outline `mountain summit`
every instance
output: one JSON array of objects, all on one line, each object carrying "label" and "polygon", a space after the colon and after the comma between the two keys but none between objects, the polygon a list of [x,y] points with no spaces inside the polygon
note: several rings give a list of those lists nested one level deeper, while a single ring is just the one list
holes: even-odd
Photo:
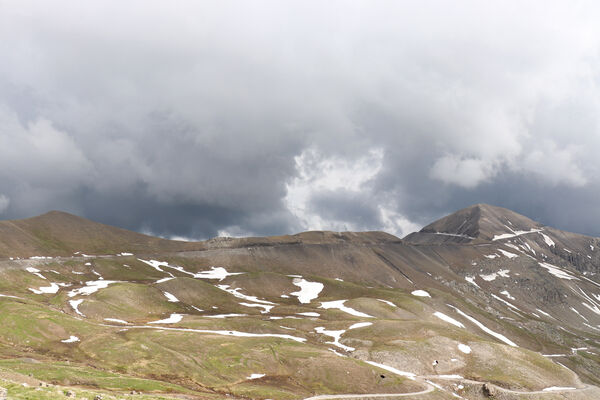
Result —
[{"label": "mountain summit", "polygon": [[418,232],[412,233],[404,239],[411,243],[420,244],[465,243],[489,241],[543,228],[543,225],[532,220],[527,217],[505,208],[484,204],[475,204],[440,219],[426,226]]}]

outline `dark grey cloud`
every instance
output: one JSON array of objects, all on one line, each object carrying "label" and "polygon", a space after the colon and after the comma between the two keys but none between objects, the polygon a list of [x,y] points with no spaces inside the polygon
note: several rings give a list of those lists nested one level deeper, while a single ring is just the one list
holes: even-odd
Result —
[{"label": "dark grey cloud", "polygon": [[84,3],[75,1],[2,1],[0,11],[0,217],[17,219],[57,208],[126,228],[168,236],[204,238],[220,234],[277,234],[309,229],[384,229],[400,236],[446,213],[480,201],[515,209],[547,224],[600,236],[600,213],[593,201],[600,197],[599,163],[596,153],[600,147],[599,10],[596,4],[558,5],[541,2],[466,2],[450,5],[444,2],[275,2],[178,2],[177,6],[157,1]]}]

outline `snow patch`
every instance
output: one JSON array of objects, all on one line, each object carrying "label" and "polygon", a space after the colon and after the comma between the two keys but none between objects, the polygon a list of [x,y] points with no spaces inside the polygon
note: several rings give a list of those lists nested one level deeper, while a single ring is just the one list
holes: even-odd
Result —
[{"label": "snow patch", "polygon": [[427,292],[424,290],[415,290],[411,292],[412,295],[420,297],[431,297],[428,292]]},{"label": "snow patch", "polygon": [[319,308],[328,309],[338,309],[351,315],[359,317],[370,318],[375,318],[372,316],[367,314],[346,306],[343,304],[348,300],[335,300],[337,301],[322,302]]},{"label": "snow patch", "polygon": [[258,299],[257,297],[253,296],[245,295],[238,292],[243,289],[237,288],[233,289],[228,285],[216,285],[216,287],[220,289],[229,293],[238,298],[256,303],[259,303],[272,305],[276,305],[277,304],[269,301]]},{"label": "snow patch", "polygon": [[505,343],[513,347],[518,347],[516,343],[512,342],[512,341],[501,334],[493,331],[474,318],[461,311],[461,310],[453,306],[448,304],[448,306],[452,308],[462,316],[466,318],[476,325],[482,330],[490,335],[495,337]]},{"label": "snow patch", "polygon": [[294,278],[292,283],[296,286],[300,287],[300,291],[290,293],[290,295],[298,297],[299,302],[305,304],[310,303],[312,300],[317,298],[319,293],[323,290],[324,286],[321,282],[310,282],[302,278]]},{"label": "snow patch", "polygon": [[365,362],[369,364],[380,368],[401,376],[406,377],[412,380],[415,380],[416,374],[399,370],[395,368],[382,364],[371,361],[367,361]]},{"label": "snow patch", "polygon": [[61,340],[61,342],[66,343],[72,343],[80,341],[78,340],[80,339],[76,336],[71,335],[68,339]]},{"label": "snow patch", "polygon": [[240,304],[247,307],[254,307],[263,308],[263,311],[261,311],[261,314],[265,314],[270,312],[270,310],[274,307],[273,305],[269,305],[253,303],[249,303],[241,302]]},{"label": "snow patch", "polygon": [[458,345],[458,349],[462,352],[466,354],[470,354],[471,353],[471,349],[470,346],[461,343],[459,344]]},{"label": "snow patch", "polygon": [[179,300],[172,294],[168,292],[163,292],[163,294],[168,300],[168,302],[179,302]]},{"label": "snow patch", "polygon": [[83,317],[85,317],[85,316],[78,308],[82,303],[85,300],[81,299],[77,299],[79,300],[69,300],[69,303],[70,305],[77,314]]},{"label": "snow patch", "polygon": [[499,292],[508,298],[512,300],[516,300],[516,298],[511,295],[510,294],[507,290],[506,290]]},{"label": "snow patch", "polygon": [[570,280],[579,280],[579,279],[571,275],[565,271],[558,267],[548,263],[542,262],[538,262],[539,265],[547,270],[551,274],[561,279]]},{"label": "snow patch", "polygon": [[41,271],[33,267],[27,267],[26,270],[31,273],[41,278],[42,279],[46,280],[46,278],[39,272]]},{"label": "snow patch", "polygon": [[461,328],[464,328],[464,325],[460,322],[438,311],[439,312],[435,312],[433,315],[442,320],[449,323]]},{"label": "snow patch", "polygon": [[511,238],[531,233],[537,233],[541,231],[541,229],[532,229],[528,231],[515,231],[508,227],[507,228],[513,233],[508,233],[497,235],[493,237],[492,241]]},{"label": "snow patch", "polygon": [[320,314],[315,312],[299,312],[301,313],[297,313],[297,315],[301,315],[311,317],[320,317]]},{"label": "snow patch", "polygon": [[210,318],[221,319],[235,317],[243,317],[248,315],[246,314],[231,313],[227,314],[222,314],[212,315],[208,315],[202,316],[205,318]]},{"label": "snow patch", "polygon": [[356,323],[350,326],[348,329],[349,330],[361,328],[373,325],[373,323],[369,322],[358,322],[360,323]]},{"label": "snow patch", "polygon": [[129,324],[128,322],[120,319],[110,318],[104,318],[105,321],[107,321],[122,324]]},{"label": "snow patch", "polygon": [[517,257],[518,257],[518,255],[504,250],[502,249],[498,249],[498,251],[502,253],[504,256],[509,258],[510,259]]},{"label": "snow patch", "polygon": [[323,327],[317,327],[313,329],[318,333],[323,334],[329,336],[333,338],[333,342],[325,342],[331,344],[340,348],[346,351],[353,352],[355,348],[341,344],[339,341],[341,337],[347,330],[337,330],[335,331],[331,330],[327,330]]},{"label": "snow patch", "polygon": [[480,286],[475,282],[474,277],[470,276],[465,276],[465,280],[478,288],[480,288]]},{"label": "snow patch", "polygon": [[390,301],[382,299],[376,299],[379,301],[389,305],[396,308],[398,307],[393,303]]},{"label": "snow patch", "polygon": [[31,288],[27,288],[31,291],[36,294],[52,294],[56,293],[59,289],[59,285],[55,283],[51,283],[51,285],[46,287],[40,287],[37,289]]},{"label": "snow patch", "polygon": [[150,322],[147,323],[151,324],[171,324],[180,322],[182,320],[183,316],[184,315],[180,314],[172,313],[169,318],[164,319]]},{"label": "snow patch", "polygon": [[[555,246],[555,243],[550,237],[545,234],[540,232],[545,242],[548,246]],[[592,249],[593,251],[593,248]]]},{"label": "snow patch", "polygon": [[558,391],[563,391],[572,390],[576,390],[576,388],[574,387],[563,387],[553,386],[551,387],[545,388],[542,390],[547,392]]},{"label": "snow patch", "polygon": [[160,267],[167,267],[169,263],[155,260],[145,260],[138,258],[138,260],[150,266],[160,272],[166,272]]},{"label": "snow patch", "polygon": [[89,295],[101,289],[108,287],[111,284],[116,283],[119,281],[98,280],[96,281],[87,281],[85,286],[81,288],[72,290],[68,294],[69,297],[73,297],[77,295]]}]

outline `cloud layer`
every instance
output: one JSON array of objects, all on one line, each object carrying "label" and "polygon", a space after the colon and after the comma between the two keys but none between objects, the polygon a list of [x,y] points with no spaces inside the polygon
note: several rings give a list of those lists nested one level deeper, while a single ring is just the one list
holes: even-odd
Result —
[{"label": "cloud layer", "polygon": [[176,6],[157,1],[84,3],[75,1],[0,1],[0,214],[1,218],[22,218],[58,208],[122,227],[168,236],[205,238],[217,235],[277,234],[312,229],[385,230],[401,236],[444,214],[473,203],[484,202],[512,208],[553,226],[600,236],[600,183],[599,172],[600,62],[600,8],[593,2],[560,6],[541,2],[418,2],[218,2],[180,1]]}]

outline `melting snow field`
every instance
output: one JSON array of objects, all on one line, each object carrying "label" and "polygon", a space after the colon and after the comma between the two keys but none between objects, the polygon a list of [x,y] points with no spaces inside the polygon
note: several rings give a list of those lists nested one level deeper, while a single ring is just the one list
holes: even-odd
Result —
[{"label": "melting snow field", "polygon": [[66,343],[72,343],[80,341],[78,340],[80,339],[76,336],[71,336],[67,339],[61,340],[61,342]]},{"label": "melting snow field", "polygon": [[305,304],[310,303],[310,301],[317,298],[319,293],[323,290],[324,286],[321,282],[310,282],[304,279],[298,278],[294,278],[292,283],[296,286],[300,287],[300,291],[290,293],[290,295],[298,297],[299,302]]},{"label": "melting snow field", "polygon": [[507,227],[512,233],[507,233],[499,235],[495,235],[492,240],[493,241],[504,239],[511,238],[531,233],[537,233],[541,231],[541,229],[532,229],[529,231],[515,231]]},{"label": "melting snow field", "polygon": [[474,277],[469,276],[465,276],[465,280],[478,288],[480,288],[480,286],[475,282]]},{"label": "melting snow field", "polygon": [[297,315],[301,315],[311,317],[320,317],[320,314],[315,312],[299,312],[301,313],[297,313]]},{"label": "melting snow field", "polygon": [[275,305],[277,304],[269,301],[259,299],[255,296],[253,296],[245,295],[238,292],[243,289],[239,288],[232,289],[229,285],[216,285],[216,287],[231,294],[236,297],[239,298],[249,301],[257,303],[267,304],[271,305]]},{"label": "melting snow field", "polygon": [[411,292],[412,295],[420,297],[431,297],[428,292],[427,292],[424,290],[415,290]]},{"label": "melting snow field", "polygon": [[540,232],[545,242],[548,246],[555,246],[555,242],[548,236],[543,233]]},{"label": "melting snow field", "polygon": [[502,249],[498,249],[498,251],[502,253],[505,256],[511,259],[517,257],[518,257],[518,255],[504,250]]},{"label": "melting snow field", "polygon": [[70,305],[77,314],[83,317],[85,317],[85,316],[78,308],[84,300],[83,299],[79,299],[77,300],[69,300],[69,303]]},{"label": "melting snow field", "polygon": [[171,324],[180,322],[182,320],[183,316],[184,315],[180,314],[172,313],[169,318],[161,320],[149,322],[147,323],[151,324]]},{"label": "melting snow field", "polygon": [[33,267],[27,267],[26,270],[31,273],[41,278],[42,279],[46,280],[46,278],[39,272],[41,271]]},{"label": "melting snow field", "polygon": [[261,314],[265,314],[270,312],[270,310],[274,307],[273,305],[269,305],[253,303],[249,303],[241,302],[240,304],[247,307],[254,307],[263,308],[263,311],[262,309]]},{"label": "melting snow field", "polygon": [[104,318],[105,321],[107,321],[122,324],[129,324],[128,322],[120,319],[110,318]]},{"label": "melting snow field", "polygon": [[59,288],[59,286],[55,283],[51,283],[51,285],[46,287],[39,287],[38,289],[30,288],[28,289],[31,291],[36,294],[53,294],[58,292]]},{"label": "melting snow field", "polygon": [[248,315],[246,314],[241,314],[232,313],[228,314],[224,314],[208,315],[202,316],[205,318],[213,318],[220,319],[234,317],[243,317]]},{"label": "melting snow field", "polygon": [[451,305],[447,305],[452,308],[462,316],[466,318],[485,332],[507,344],[514,347],[518,347],[516,343],[512,342],[512,341],[501,334],[493,331],[474,318],[461,311],[461,310]]},{"label": "melting snow field", "polygon": [[537,263],[542,267],[548,270],[549,273],[561,279],[570,280],[579,280],[579,279],[571,275],[565,271],[551,264],[542,262]]},{"label": "melting snow field", "polygon": [[356,323],[350,326],[348,329],[349,330],[361,328],[373,325],[373,323],[369,322],[358,322],[360,323]]},{"label": "melting snow field", "polygon": [[495,280],[498,276],[505,278],[510,278],[509,274],[510,270],[504,269],[505,270],[500,270],[491,274],[486,275],[482,274],[478,275],[484,280],[487,281],[491,281]]},{"label": "melting snow field", "polygon": [[221,281],[227,277],[237,275],[244,274],[243,272],[229,273],[225,268],[221,267],[216,267],[212,266],[210,270],[206,271],[202,271],[194,274],[194,278],[207,279],[217,279]]},{"label": "melting snow field", "polygon": [[389,305],[396,308],[398,307],[393,303],[390,301],[382,299],[376,299],[379,301]]},{"label": "melting snow field", "polygon": [[458,349],[462,352],[466,354],[470,354],[471,353],[471,349],[470,346],[466,345],[461,343],[462,344],[458,344]]},{"label": "melting snow field", "polygon": [[168,302],[179,302],[179,300],[172,294],[168,292],[163,292],[163,295],[167,298]]},{"label": "melting snow field", "polygon": [[395,368],[382,364],[371,361],[367,361],[365,362],[369,364],[375,366],[393,373],[401,376],[406,377],[412,380],[414,380],[416,376],[416,374],[399,370]]},{"label": "melting snow field", "polygon": [[306,339],[289,335],[281,334],[263,334],[243,332],[238,331],[222,330],[204,330],[188,328],[160,327],[147,326],[141,325],[143,326],[130,326],[129,329],[155,329],[169,331],[189,332],[198,333],[214,334],[218,335],[240,337],[270,337],[274,338],[287,339],[302,343],[306,341]]},{"label": "melting snow field", "polygon": [[167,267],[169,263],[165,262],[161,262],[156,260],[145,260],[138,258],[138,260],[150,266],[160,272],[166,272],[160,267]]},{"label": "melting snow field", "polygon": [[68,294],[69,297],[73,297],[77,295],[89,295],[101,289],[108,287],[111,284],[116,283],[119,281],[98,280],[96,281],[87,281],[85,286],[81,288],[72,290]]},{"label": "melting snow field", "polygon": [[523,312],[520,309],[511,303],[505,300],[494,294],[491,294],[492,297],[501,302],[505,304],[509,307],[515,310]]},{"label": "melting snow field", "polygon": [[461,328],[464,328],[464,325],[460,322],[440,312],[435,312],[433,315],[442,320],[449,323]]},{"label": "melting snow field", "polygon": [[252,380],[261,378],[265,376],[265,374],[262,374],[254,373],[252,374],[245,379],[250,380]]},{"label": "melting snow field", "polygon": [[373,316],[361,312],[349,307],[345,306],[344,304],[346,300],[335,300],[337,301],[322,302],[319,308],[328,309],[338,309],[351,315],[359,317],[374,318]]},{"label": "melting snow field", "polygon": [[341,337],[347,330],[337,330],[335,331],[331,330],[327,330],[323,327],[317,327],[313,329],[318,333],[323,334],[327,336],[333,337],[334,341],[325,343],[331,344],[340,348],[347,351],[351,352],[355,350],[355,348],[341,344],[339,341]]},{"label": "melting snow field", "polygon": [[512,300],[516,300],[516,298],[510,295],[510,293],[506,290],[502,290],[504,291],[499,292],[508,298]]}]

